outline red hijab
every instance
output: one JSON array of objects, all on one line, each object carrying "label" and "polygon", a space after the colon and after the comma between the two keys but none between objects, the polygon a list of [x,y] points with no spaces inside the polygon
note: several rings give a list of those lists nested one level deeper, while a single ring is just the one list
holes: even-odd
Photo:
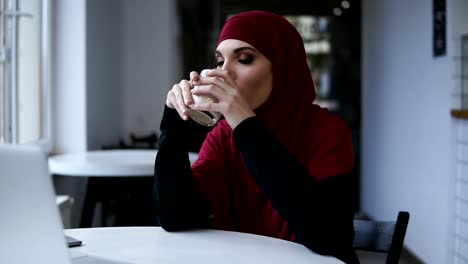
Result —
[{"label": "red hijab", "polygon": [[[342,120],[332,115],[325,109],[313,104],[316,94],[307,61],[302,38],[294,27],[282,16],[263,11],[248,11],[233,16],[225,24],[218,40],[218,44],[227,39],[236,39],[249,43],[272,62],[273,82],[272,92],[266,102],[255,110],[256,115],[274,136],[303,167],[308,171],[310,176],[317,180],[352,171],[354,161],[351,137],[348,129]],[[193,176],[197,183],[197,188],[210,205],[214,215],[214,223],[217,228],[260,234],[294,241],[294,236],[289,230],[287,223],[274,210],[268,198],[261,191],[247,169],[233,139],[232,130],[224,119],[208,135],[199,154],[199,158],[192,168]]]}]

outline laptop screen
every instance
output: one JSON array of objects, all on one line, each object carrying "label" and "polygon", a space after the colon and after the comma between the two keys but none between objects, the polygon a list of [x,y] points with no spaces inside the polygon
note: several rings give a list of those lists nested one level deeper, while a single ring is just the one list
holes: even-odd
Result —
[{"label": "laptop screen", "polygon": [[0,219],[0,263],[47,263],[56,264],[70,263],[69,255],[64,236],[62,224],[55,200],[55,196],[45,154],[39,147],[0,144],[0,210],[2,215]]}]

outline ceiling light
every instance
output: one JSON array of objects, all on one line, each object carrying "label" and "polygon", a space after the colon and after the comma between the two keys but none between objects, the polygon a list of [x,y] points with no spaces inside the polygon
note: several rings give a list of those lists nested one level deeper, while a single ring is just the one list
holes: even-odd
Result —
[{"label": "ceiling light", "polygon": [[334,8],[333,10],[333,14],[336,16],[341,16],[342,14],[342,10],[339,8]]},{"label": "ceiling light", "polygon": [[341,6],[345,9],[346,9],[350,8],[350,2],[345,0],[341,2]]}]

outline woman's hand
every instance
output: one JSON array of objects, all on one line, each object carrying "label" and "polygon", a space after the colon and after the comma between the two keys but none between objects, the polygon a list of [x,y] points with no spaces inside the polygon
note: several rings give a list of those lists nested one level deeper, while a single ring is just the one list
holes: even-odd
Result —
[{"label": "woman's hand", "polygon": [[198,77],[193,79],[193,83],[196,87],[191,91],[194,94],[199,96],[208,95],[212,96],[218,99],[218,103],[204,103],[195,105],[193,104],[189,105],[191,109],[203,111],[212,111],[221,113],[231,127],[233,129],[244,120],[255,115],[248,103],[241,95],[238,91],[237,85],[229,75],[227,71],[218,69],[213,69],[207,73],[207,77]]},{"label": "woman's hand", "polygon": [[188,106],[194,103],[191,90],[193,87],[193,82],[194,82],[200,79],[199,74],[194,71],[190,73],[190,80],[182,80],[177,84],[174,85],[167,95],[166,102],[166,106],[173,109],[176,109],[182,119],[187,120],[189,111]]}]

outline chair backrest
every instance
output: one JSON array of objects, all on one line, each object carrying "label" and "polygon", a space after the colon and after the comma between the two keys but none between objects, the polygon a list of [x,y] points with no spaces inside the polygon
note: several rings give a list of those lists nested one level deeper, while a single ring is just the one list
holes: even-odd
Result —
[{"label": "chair backrest", "polygon": [[360,250],[379,252],[384,252],[388,253],[386,263],[389,264],[398,263],[400,257],[407,228],[410,216],[408,212],[399,212],[398,216],[396,221],[388,221],[354,220],[355,236],[353,243],[353,248]]}]

